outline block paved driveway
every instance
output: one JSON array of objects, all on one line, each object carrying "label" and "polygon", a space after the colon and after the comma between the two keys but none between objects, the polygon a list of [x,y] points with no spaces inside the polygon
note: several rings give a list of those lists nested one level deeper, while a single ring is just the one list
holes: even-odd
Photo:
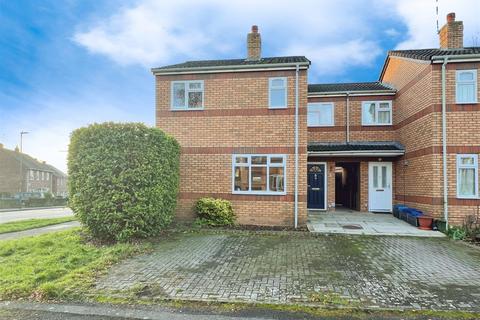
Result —
[{"label": "block paved driveway", "polygon": [[157,245],[153,253],[135,257],[113,267],[110,272],[98,281],[96,289],[104,293],[118,295],[135,293],[139,296],[194,300],[207,300],[275,303],[316,303],[320,301],[337,304],[349,303],[356,306],[372,307],[430,309],[480,311],[480,250],[456,243],[445,238],[387,237],[376,236],[320,235],[287,232],[265,233],[233,232],[205,232],[193,234],[179,234]]}]

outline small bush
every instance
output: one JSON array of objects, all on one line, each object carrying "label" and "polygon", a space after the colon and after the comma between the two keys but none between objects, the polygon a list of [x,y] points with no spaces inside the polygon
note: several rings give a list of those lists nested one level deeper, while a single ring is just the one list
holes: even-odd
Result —
[{"label": "small bush", "polygon": [[207,198],[202,198],[197,201],[195,207],[195,211],[198,217],[197,224],[203,225],[218,226],[230,226],[234,225],[235,221],[235,216],[232,205],[229,201],[221,199]]},{"label": "small bush", "polygon": [[139,123],[122,124],[116,123],[102,123],[78,129],[72,133],[68,156],[69,190],[69,205],[79,219],[96,238],[107,240],[126,241],[133,238],[142,238],[158,235],[173,219],[177,196],[179,180],[179,161],[180,147],[174,138],[155,128],[151,128]]}]

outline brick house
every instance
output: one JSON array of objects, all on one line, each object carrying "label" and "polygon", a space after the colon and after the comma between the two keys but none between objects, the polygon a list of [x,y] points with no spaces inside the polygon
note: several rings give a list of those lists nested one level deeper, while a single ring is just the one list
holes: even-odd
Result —
[{"label": "brick house", "polygon": [[192,205],[200,197],[211,196],[231,200],[241,224],[272,225],[302,225],[306,223],[307,212],[313,210],[334,210],[340,207],[361,211],[391,212],[394,203],[406,203],[437,217],[448,217],[449,223],[459,223],[480,204],[478,189],[478,154],[480,150],[480,130],[474,125],[480,121],[480,105],[478,101],[478,69],[480,65],[480,47],[463,48],[463,24],[450,13],[440,33],[440,48],[389,51],[378,82],[323,84],[307,84],[310,61],[304,56],[266,58],[261,56],[261,38],[255,25],[247,36],[247,59],[192,61],[152,69],[156,82],[156,126],[174,136],[182,146],[181,165],[181,180],[177,216],[181,219],[193,219]]},{"label": "brick house", "polygon": [[66,175],[55,167],[33,158],[26,154],[20,152],[17,147],[14,151],[7,149],[0,143],[0,195],[9,196],[13,196],[19,193],[28,193],[32,192],[39,193],[51,193],[56,196],[66,197]]}]

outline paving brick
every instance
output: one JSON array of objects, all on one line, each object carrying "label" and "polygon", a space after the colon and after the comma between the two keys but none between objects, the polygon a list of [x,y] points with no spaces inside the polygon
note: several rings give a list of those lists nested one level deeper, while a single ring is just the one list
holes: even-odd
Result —
[{"label": "paving brick", "polygon": [[374,237],[333,235],[329,236],[286,232],[266,233],[227,232],[217,233],[185,234],[159,244],[151,254],[135,257],[113,267],[108,274],[98,281],[97,290],[104,292],[134,289],[140,285],[158,289],[161,298],[196,300],[240,301],[276,303],[311,303],[312,293],[334,294],[364,306],[423,309],[459,309],[473,311],[480,311],[480,251],[442,238],[388,237]]}]

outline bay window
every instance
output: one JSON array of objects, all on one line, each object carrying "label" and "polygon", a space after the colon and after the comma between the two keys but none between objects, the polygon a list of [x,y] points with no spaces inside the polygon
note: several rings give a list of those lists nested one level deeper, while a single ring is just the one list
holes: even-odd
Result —
[{"label": "bay window", "polygon": [[236,194],[285,194],[285,187],[286,155],[233,155],[232,160],[233,163],[232,168],[232,192]]}]

